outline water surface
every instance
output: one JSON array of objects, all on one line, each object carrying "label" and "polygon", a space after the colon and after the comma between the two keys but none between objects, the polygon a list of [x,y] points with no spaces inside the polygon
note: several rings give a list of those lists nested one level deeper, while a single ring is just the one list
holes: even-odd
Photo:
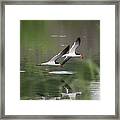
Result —
[{"label": "water surface", "polygon": [[[21,20],[20,27],[20,84],[20,99],[25,100],[47,100],[52,99],[56,100],[71,99],[69,95],[73,95],[72,99],[79,100],[91,100],[96,99],[94,100],[100,99],[99,94],[100,96],[100,73],[100,42],[99,44],[100,38],[100,22],[96,20],[70,21],[72,20],[66,21],[56,21],[58,20],[52,21],[48,21],[42,20],[44,21],[34,20]],[[55,55],[65,48],[68,44],[72,45],[74,41],[75,41],[77,37],[81,37],[81,44],[79,48],[77,48],[77,53],[84,53],[84,59],[82,60],[79,58],[70,59],[62,68],[57,66],[37,66],[35,65],[40,64],[49,60]],[[75,94],[80,92],[82,94]],[[68,94],[66,93],[68,88]],[[64,96],[61,95],[64,93]]]}]

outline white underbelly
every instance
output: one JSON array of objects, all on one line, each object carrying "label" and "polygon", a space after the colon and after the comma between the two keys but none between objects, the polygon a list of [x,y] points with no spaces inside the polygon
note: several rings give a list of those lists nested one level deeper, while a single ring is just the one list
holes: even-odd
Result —
[{"label": "white underbelly", "polygon": [[67,57],[80,57],[80,55],[72,54],[66,54]]},{"label": "white underbelly", "polygon": [[59,66],[61,64],[55,64],[54,62],[50,62],[46,65],[50,65]]}]

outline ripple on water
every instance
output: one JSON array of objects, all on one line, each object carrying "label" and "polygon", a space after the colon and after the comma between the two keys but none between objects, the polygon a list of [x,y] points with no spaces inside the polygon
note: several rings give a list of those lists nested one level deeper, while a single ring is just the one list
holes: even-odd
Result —
[{"label": "ripple on water", "polygon": [[90,87],[91,99],[94,100],[99,100],[100,98],[100,82],[92,82],[90,83]]},{"label": "ripple on water", "polygon": [[53,74],[58,74],[71,75],[75,73],[76,72],[68,71],[52,71],[48,73]]}]

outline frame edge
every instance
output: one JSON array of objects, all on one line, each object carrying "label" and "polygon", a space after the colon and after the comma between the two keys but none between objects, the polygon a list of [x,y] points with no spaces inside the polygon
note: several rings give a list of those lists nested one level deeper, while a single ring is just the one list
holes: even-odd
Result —
[{"label": "frame edge", "polygon": [[[9,115],[5,115],[5,87],[4,89],[5,83],[5,52],[5,5],[10,5],[14,4],[18,2],[18,4],[20,4],[24,2],[22,1],[2,1],[1,4],[1,35],[1,49],[0,53],[1,59],[0,57],[1,61],[0,66],[1,72],[0,79],[1,77],[0,86],[1,86],[0,93],[0,111],[1,109],[0,116],[0,120],[1,118],[3,119],[5,118],[10,119],[22,118],[23,120],[23,118],[27,119],[32,118],[33,120],[34,116],[29,117],[25,115],[26,116],[20,116],[16,117],[16,116]],[[118,1],[110,2],[112,1],[106,1],[105,4],[109,3],[114,4],[115,4],[115,35],[115,47],[116,45],[115,52],[115,57],[116,61],[115,68],[115,76],[118,76],[114,78],[116,79],[115,84],[115,85],[117,88],[115,90],[115,116],[110,114],[111,118],[119,118],[119,87],[119,70],[120,68],[118,67],[119,65],[119,45],[120,35],[119,37],[120,30],[119,32],[120,24],[120,6],[120,2]],[[54,119],[63,118],[68,119],[69,117],[63,116],[46,116],[47,117],[41,116],[36,116],[37,119],[46,119],[50,118]],[[46,5],[48,1],[33,1],[36,4],[42,2],[44,5],[46,2]],[[77,118],[83,119],[85,117],[81,115],[81,118],[79,116],[73,117],[70,118]],[[96,1],[95,4],[99,4],[100,3],[104,4],[104,2],[102,1]],[[25,1],[25,4],[27,4],[32,1]],[[66,4],[70,2],[68,1],[66,3],[62,2],[62,4]],[[49,4],[57,3],[54,1]],[[109,118],[106,116],[104,116],[104,118]],[[71,3],[73,4],[72,2],[76,2],[76,1],[72,1]],[[78,4],[80,1],[77,1]],[[85,2],[83,1],[82,1],[83,4]],[[93,2],[90,4],[93,4],[94,0]],[[89,1],[84,1],[86,2],[88,2]],[[59,3],[58,1],[57,5]],[[89,118],[87,117],[86,117],[87,119]],[[93,117],[91,118],[90,116],[91,120]],[[93,118],[96,119],[96,118],[97,117]],[[97,118],[100,119],[100,117]],[[61,5],[61,2],[60,3]]]}]

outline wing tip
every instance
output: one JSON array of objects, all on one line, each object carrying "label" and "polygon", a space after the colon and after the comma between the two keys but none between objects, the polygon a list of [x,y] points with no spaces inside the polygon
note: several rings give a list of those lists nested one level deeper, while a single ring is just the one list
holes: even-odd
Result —
[{"label": "wing tip", "polygon": [[70,46],[70,45],[68,45],[67,47],[69,50]]},{"label": "wing tip", "polygon": [[77,40],[81,40],[80,37],[77,37]]},{"label": "wing tip", "polygon": [[78,41],[80,45],[81,40],[79,36],[76,41],[77,42]]}]

